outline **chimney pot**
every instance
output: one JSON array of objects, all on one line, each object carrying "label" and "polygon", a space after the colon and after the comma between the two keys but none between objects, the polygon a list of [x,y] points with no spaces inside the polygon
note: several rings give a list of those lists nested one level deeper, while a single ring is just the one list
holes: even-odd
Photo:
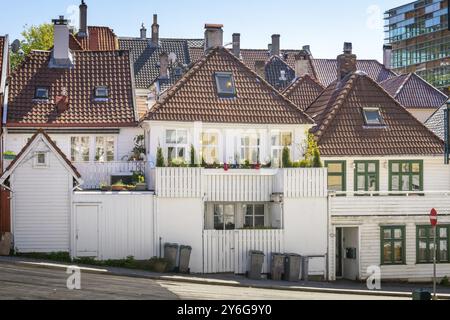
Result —
[{"label": "chimney pot", "polygon": [[308,52],[304,49],[299,52],[299,53],[295,55],[295,73],[297,78],[309,74],[309,60],[310,56]]},{"label": "chimney pot", "polygon": [[154,14],[153,16],[152,33],[152,43],[154,46],[158,46],[159,44],[159,25],[157,21],[157,14]]},{"label": "chimney pot", "polygon": [[383,48],[383,63],[386,69],[391,69],[392,65],[392,45],[384,45]]},{"label": "chimney pot", "polygon": [[233,53],[239,60],[240,58],[240,34],[238,33],[234,33],[232,36],[233,49]]},{"label": "chimney pot", "polygon": [[274,34],[273,36],[272,34],[272,38],[271,55],[277,56],[280,56],[280,35],[276,34]]},{"label": "chimney pot", "polygon": [[344,78],[348,75],[357,71],[357,69],[356,65],[357,59],[356,55],[352,54],[352,44],[350,43],[344,43],[344,53],[338,56],[337,59],[337,78],[338,80],[342,80]]},{"label": "chimney pot", "polygon": [[84,0],[82,0],[80,5],[79,8],[80,20],[80,24],[79,29],[78,36],[82,37],[86,37],[87,35],[87,13],[88,7],[85,3]]},{"label": "chimney pot", "polygon": [[140,38],[142,39],[146,39],[147,37],[147,29],[145,27],[144,23],[142,23],[142,26],[140,30]]},{"label": "chimney pot", "polygon": [[205,51],[207,51],[215,47],[223,47],[223,25],[221,24],[206,24],[205,27]]}]

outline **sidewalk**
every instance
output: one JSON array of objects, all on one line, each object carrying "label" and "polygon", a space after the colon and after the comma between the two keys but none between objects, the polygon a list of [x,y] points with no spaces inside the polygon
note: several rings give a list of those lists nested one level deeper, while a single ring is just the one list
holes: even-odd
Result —
[{"label": "sidewalk", "polygon": [[[187,275],[163,274],[140,270],[136,270],[120,268],[87,266],[79,265],[82,272],[149,279],[163,281],[182,282],[212,285],[268,289],[326,293],[347,294],[352,294],[378,296],[411,297],[412,290],[422,288],[432,290],[432,284],[390,283],[383,283],[381,291],[372,291],[368,290],[365,283],[349,281],[345,280],[333,282],[316,282],[312,281],[306,282],[302,281],[293,283],[284,281],[261,280],[261,281],[248,279],[243,276],[238,276],[230,274],[200,275]],[[65,270],[70,264],[16,257],[0,257],[0,263],[9,263],[38,268],[48,268],[60,270]],[[450,300],[450,287],[438,287],[439,298],[442,299]]]}]

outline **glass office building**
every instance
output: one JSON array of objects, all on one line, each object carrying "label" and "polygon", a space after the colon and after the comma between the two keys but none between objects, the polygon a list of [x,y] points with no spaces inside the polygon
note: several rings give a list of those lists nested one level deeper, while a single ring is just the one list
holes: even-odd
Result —
[{"label": "glass office building", "polygon": [[411,3],[389,10],[385,14],[385,43],[392,45],[392,69],[398,73],[404,73],[415,72],[438,88],[449,94],[450,86],[450,40],[449,17],[449,4],[450,0],[422,0]]}]

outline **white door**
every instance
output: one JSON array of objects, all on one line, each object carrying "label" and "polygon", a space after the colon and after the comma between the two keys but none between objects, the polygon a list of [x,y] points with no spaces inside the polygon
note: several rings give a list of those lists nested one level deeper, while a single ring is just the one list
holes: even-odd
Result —
[{"label": "white door", "polygon": [[98,240],[99,236],[98,231],[99,205],[77,205],[75,210],[76,214],[76,228],[75,232],[76,246],[76,257],[98,257]]},{"label": "white door", "polygon": [[356,226],[351,228],[343,228],[343,236],[344,258],[344,270],[343,274],[345,279],[354,281],[359,279],[359,230]]}]

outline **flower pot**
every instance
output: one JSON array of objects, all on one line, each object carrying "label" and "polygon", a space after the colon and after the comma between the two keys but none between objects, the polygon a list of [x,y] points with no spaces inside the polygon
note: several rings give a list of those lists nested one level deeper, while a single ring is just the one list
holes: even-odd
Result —
[{"label": "flower pot", "polygon": [[228,171],[229,169],[229,167],[227,163],[225,163],[224,166],[224,171]]},{"label": "flower pot", "polygon": [[136,190],[136,186],[126,186],[126,188],[125,189],[129,191],[135,191]]},{"label": "flower pot", "polygon": [[146,191],[147,189],[147,187],[146,183],[137,183],[136,185],[136,189],[134,190],[139,191]]},{"label": "flower pot", "polygon": [[117,185],[116,186],[112,186],[112,191],[123,191],[125,190],[125,186]]}]

